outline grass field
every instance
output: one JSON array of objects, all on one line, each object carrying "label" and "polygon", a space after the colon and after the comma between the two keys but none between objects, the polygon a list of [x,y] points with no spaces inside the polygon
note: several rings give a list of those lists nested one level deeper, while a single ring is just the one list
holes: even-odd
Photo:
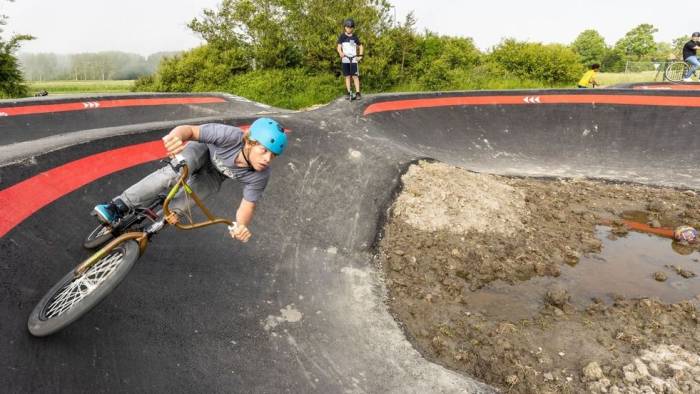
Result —
[{"label": "grass field", "polygon": [[134,82],[133,80],[112,80],[82,81],[65,80],[61,81],[32,81],[28,82],[29,90],[31,95],[42,90],[46,90],[50,95],[59,94],[99,93],[117,93],[130,92]]},{"label": "grass field", "polygon": [[657,78],[657,71],[642,71],[644,72],[626,73],[610,73],[600,72],[596,78],[601,86],[607,86],[619,84],[641,82],[655,82],[656,77],[656,82],[663,82],[663,77],[662,73],[659,73]]}]

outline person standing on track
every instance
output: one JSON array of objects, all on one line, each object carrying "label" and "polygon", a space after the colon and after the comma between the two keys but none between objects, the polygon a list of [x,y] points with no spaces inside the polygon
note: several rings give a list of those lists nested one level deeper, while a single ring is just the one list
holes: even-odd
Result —
[{"label": "person standing on track", "polygon": [[[337,51],[341,59],[342,67],[342,72],[345,78],[346,88],[348,92],[346,98],[350,100],[361,99],[359,75],[359,68],[358,63],[363,57],[364,48],[359,38],[354,33],[355,23],[353,19],[348,19],[344,21],[344,30],[340,35],[337,41]],[[354,83],[355,93],[352,92],[351,79]]]}]

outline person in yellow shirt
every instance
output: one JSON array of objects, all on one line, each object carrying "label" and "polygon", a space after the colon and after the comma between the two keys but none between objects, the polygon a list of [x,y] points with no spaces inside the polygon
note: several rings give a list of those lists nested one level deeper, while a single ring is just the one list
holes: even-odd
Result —
[{"label": "person in yellow shirt", "polygon": [[595,77],[598,72],[600,68],[600,65],[596,63],[591,65],[589,70],[585,73],[578,83],[578,88],[588,88],[590,84],[590,86],[594,88],[599,85]]}]

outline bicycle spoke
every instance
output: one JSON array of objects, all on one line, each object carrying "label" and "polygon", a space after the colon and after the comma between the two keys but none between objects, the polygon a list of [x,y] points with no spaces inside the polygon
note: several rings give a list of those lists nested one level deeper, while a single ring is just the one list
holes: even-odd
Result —
[{"label": "bicycle spoke", "polygon": [[111,228],[108,226],[102,226],[102,227],[99,232],[98,231],[97,237],[107,234],[111,232]]},{"label": "bicycle spoke", "polygon": [[99,260],[83,275],[74,279],[65,285],[54,296],[47,305],[45,314],[47,319],[56,317],[70,310],[79,303],[84,298],[95,290],[114,270],[122,260],[123,256],[123,252],[113,252]]},{"label": "bicycle spoke", "polygon": [[675,62],[670,64],[667,68],[665,73],[665,77],[670,81],[675,82],[679,82],[683,80],[689,68],[687,64],[683,62]]}]

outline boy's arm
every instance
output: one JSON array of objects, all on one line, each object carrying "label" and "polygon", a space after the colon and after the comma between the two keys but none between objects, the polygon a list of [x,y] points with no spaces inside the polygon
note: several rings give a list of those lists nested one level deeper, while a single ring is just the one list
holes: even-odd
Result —
[{"label": "boy's arm", "polygon": [[249,225],[253,218],[255,209],[255,203],[242,199],[238,209],[236,213],[236,223],[237,225],[235,231],[231,232],[232,237],[239,240],[243,242],[247,242],[253,234],[250,231],[247,226]]},{"label": "boy's arm", "polygon": [[199,140],[200,134],[200,126],[183,125],[175,127],[168,135],[166,135],[163,139],[165,147],[169,155],[174,155],[180,153],[185,147],[185,142],[191,140]]},{"label": "boy's arm", "polygon": [[242,199],[238,209],[236,213],[236,221],[238,225],[248,226],[251,222],[253,218],[256,204],[253,202],[247,201],[246,199]]},{"label": "boy's arm", "polygon": [[358,56],[363,58],[364,48],[363,44],[359,44],[358,48],[359,50]]},{"label": "boy's arm", "polygon": [[342,50],[342,47],[340,43],[338,43],[337,46],[337,51],[341,58],[345,56],[345,55]]}]

